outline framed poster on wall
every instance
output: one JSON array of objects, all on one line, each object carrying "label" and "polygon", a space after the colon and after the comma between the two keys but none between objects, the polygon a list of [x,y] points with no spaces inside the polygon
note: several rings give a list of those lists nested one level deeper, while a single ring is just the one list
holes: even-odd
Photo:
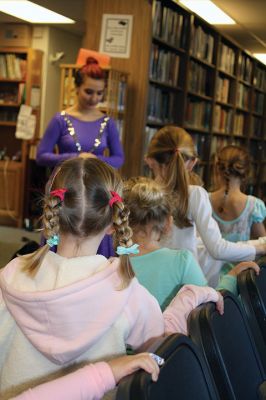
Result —
[{"label": "framed poster on wall", "polygon": [[132,35],[133,15],[103,14],[101,31],[100,46],[99,51],[107,54],[112,57],[121,58],[130,58],[131,37]]}]

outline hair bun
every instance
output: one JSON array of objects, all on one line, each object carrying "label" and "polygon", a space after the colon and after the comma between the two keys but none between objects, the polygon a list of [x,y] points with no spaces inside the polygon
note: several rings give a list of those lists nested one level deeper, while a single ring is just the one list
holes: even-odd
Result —
[{"label": "hair bun", "polygon": [[93,65],[93,64],[97,65],[99,64],[97,59],[93,57],[88,57],[86,60],[86,66]]}]

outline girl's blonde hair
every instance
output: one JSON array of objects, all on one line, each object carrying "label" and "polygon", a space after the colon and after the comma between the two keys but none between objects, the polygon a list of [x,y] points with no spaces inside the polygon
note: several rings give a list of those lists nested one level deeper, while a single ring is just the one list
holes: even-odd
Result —
[{"label": "girl's blonde hair", "polygon": [[154,232],[159,233],[160,237],[165,233],[166,224],[167,220],[172,214],[171,198],[165,187],[150,178],[142,177],[135,178],[132,178],[125,182],[123,194],[124,200],[130,212],[129,217],[129,222],[132,229],[141,230],[145,231],[146,226],[150,226]]},{"label": "girl's blonde hair", "polygon": [[233,178],[237,178],[240,180],[242,191],[247,181],[250,170],[250,158],[249,154],[245,149],[235,145],[229,145],[222,148],[217,154],[215,158],[214,176],[214,180],[216,188],[219,189],[220,177],[225,183],[225,191],[223,199],[221,204],[219,208],[220,212],[223,212],[227,196],[228,196],[230,188],[230,180]]},{"label": "girl's blonde hair", "polygon": [[162,166],[164,166],[164,173],[163,180],[168,190],[172,193],[174,209],[173,214],[174,220],[176,225],[181,228],[192,226],[187,216],[189,192],[189,174],[184,163],[188,160],[195,160],[197,157],[197,152],[192,137],[182,128],[170,125],[164,127],[155,133],[148,147],[147,157],[154,159]]},{"label": "girl's blonde hair", "polygon": [[[130,247],[132,244],[132,231],[128,224],[128,217],[129,213],[123,202],[115,202],[111,207],[109,202],[112,197],[111,191],[116,192],[120,196],[122,192],[122,181],[119,175],[112,167],[97,159],[91,158],[86,159],[80,158],[75,158],[62,163],[55,173],[51,183],[47,185],[47,192],[44,198],[43,214],[43,218],[44,235],[47,240],[55,235],[66,234],[71,234],[81,240],[98,234],[109,226],[113,226],[114,230],[114,242],[115,246],[119,245],[125,247]],[[29,255],[23,257],[25,264],[24,270],[31,275],[35,275],[45,255],[49,249],[47,243],[44,247]],[[119,271],[122,281],[121,287],[127,287],[134,275],[134,273],[127,255],[120,256],[121,261]],[[51,191],[65,188],[66,190],[63,201],[58,197],[50,196]]]}]

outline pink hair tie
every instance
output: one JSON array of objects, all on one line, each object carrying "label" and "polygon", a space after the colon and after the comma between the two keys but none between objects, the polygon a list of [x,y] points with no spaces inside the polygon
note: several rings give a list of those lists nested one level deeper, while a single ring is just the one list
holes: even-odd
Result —
[{"label": "pink hair tie", "polygon": [[67,189],[63,188],[61,189],[57,189],[50,192],[50,196],[55,197],[59,197],[61,201],[61,203],[64,199],[65,194],[67,191]]},{"label": "pink hair tie", "polygon": [[114,203],[118,202],[122,202],[123,201],[121,197],[119,196],[117,192],[113,191],[110,191],[110,192],[112,196],[109,201],[110,208],[111,207],[112,207]]}]

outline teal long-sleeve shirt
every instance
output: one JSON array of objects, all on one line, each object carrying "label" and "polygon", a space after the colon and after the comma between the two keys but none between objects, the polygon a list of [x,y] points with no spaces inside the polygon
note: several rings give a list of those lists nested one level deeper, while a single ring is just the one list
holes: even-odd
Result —
[{"label": "teal long-sleeve shirt", "polygon": [[[131,263],[137,278],[142,285],[156,298],[159,303],[162,310],[164,310],[182,286],[186,284],[192,284],[200,286],[207,286],[207,281],[199,265],[190,251],[186,250],[175,250],[166,248],[162,248],[143,255],[131,257]],[[217,289],[225,289],[237,294],[236,278],[229,275],[224,275],[221,280]]]}]

